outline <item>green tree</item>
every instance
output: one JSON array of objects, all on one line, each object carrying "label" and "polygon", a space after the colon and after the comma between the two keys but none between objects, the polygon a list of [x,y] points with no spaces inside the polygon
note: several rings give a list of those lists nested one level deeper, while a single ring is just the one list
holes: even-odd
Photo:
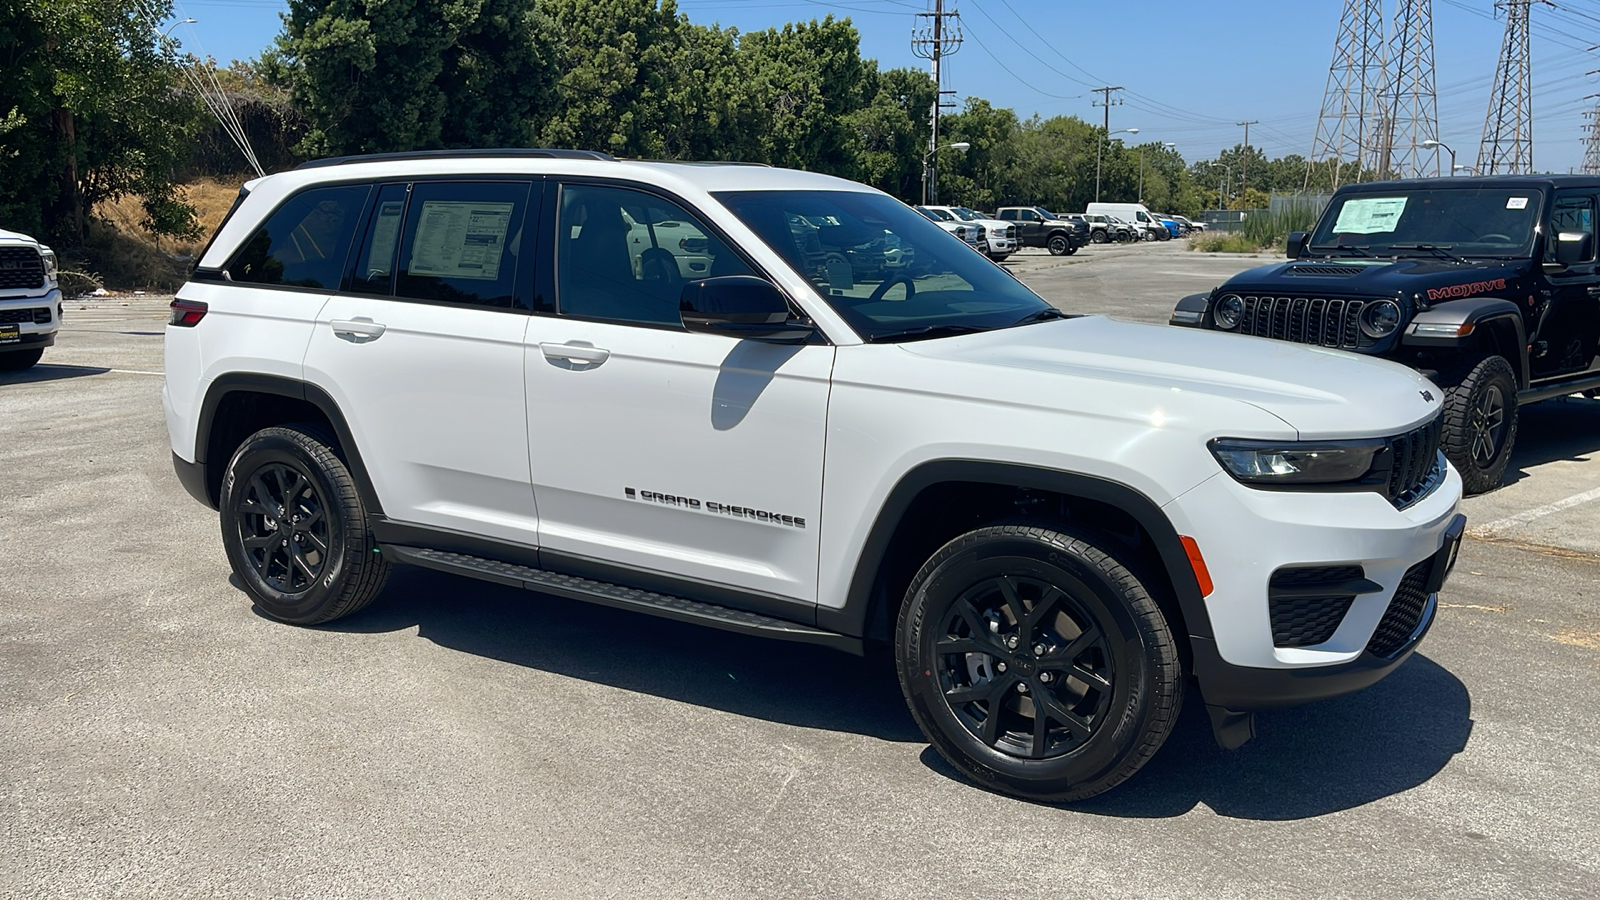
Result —
[{"label": "green tree", "polygon": [[190,153],[200,114],[199,99],[181,89],[179,62],[172,44],[163,41],[156,27],[171,14],[166,0],[0,0],[0,133],[0,220],[64,244],[81,244],[88,215],[96,203],[135,193],[143,198],[147,228],[160,234],[191,235],[195,229],[192,209],[179,201],[171,183],[173,171]]},{"label": "green tree", "polygon": [[848,20],[836,20],[830,15],[826,19],[745,34],[740,40],[740,52],[746,62],[749,79],[763,100],[764,119],[759,124],[765,137],[765,160],[775,165],[823,172],[850,178],[861,177],[862,134],[852,126],[853,115],[871,102],[872,77],[877,63],[860,58],[858,33]]},{"label": "green tree", "polygon": [[934,83],[928,74],[914,69],[898,68],[871,74],[877,85],[871,103],[850,115],[850,123],[857,133],[857,170],[862,181],[907,201],[919,199],[921,173],[920,161],[929,137],[928,113],[936,95]]}]

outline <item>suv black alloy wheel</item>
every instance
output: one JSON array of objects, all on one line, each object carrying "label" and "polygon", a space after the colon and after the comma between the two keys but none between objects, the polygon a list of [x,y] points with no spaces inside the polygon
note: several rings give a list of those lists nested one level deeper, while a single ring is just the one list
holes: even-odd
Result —
[{"label": "suv black alloy wheel", "polygon": [[1499,485],[1510,460],[1518,430],[1516,379],[1510,364],[1503,356],[1485,356],[1473,363],[1458,383],[1446,390],[1443,424],[1442,450],[1461,475],[1465,492],[1469,494],[1483,493]]}]

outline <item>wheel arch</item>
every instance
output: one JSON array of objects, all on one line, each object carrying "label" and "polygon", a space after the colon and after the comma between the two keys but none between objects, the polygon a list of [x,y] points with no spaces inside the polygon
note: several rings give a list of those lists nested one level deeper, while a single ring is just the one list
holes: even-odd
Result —
[{"label": "wheel arch", "polygon": [[[1469,353],[1489,353],[1505,357],[1517,376],[1519,389],[1526,389],[1532,380],[1527,352],[1526,328],[1521,309],[1511,300],[1495,297],[1475,297],[1445,303],[1417,314],[1408,326],[1402,341],[1406,346]],[[1467,334],[1447,337],[1419,336],[1414,332],[1417,324],[1451,326],[1472,326]]]},{"label": "wheel arch", "polygon": [[381,506],[350,429],[336,401],[321,388],[296,379],[253,373],[228,373],[212,381],[203,400],[197,429],[196,464],[201,468],[206,499],[214,509],[220,502],[221,484],[228,460],[249,435],[260,429],[300,421],[320,422],[332,432],[338,444],[332,449],[349,468],[369,512],[381,514]]},{"label": "wheel arch", "polygon": [[[927,557],[956,535],[1000,519],[1038,514],[1050,516],[1049,521],[1132,528],[1132,536],[1147,548],[1141,561],[1161,583],[1151,586],[1165,612],[1174,617],[1173,627],[1189,636],[1212,637],[1211,623],[1187,553],[1170,521],[1155,503],[1132,487],[1098,477],[1015,464],[949,459],[926,462],[903,475],[882,505],[856,561],[843,607],[818,609],[818,624],[849,635],[877,641],[891,637],[893,620],[911,578]],[[944,518],[928,514],[942,502]],[[1041,508],[1058,502],[1057,509]]]}]

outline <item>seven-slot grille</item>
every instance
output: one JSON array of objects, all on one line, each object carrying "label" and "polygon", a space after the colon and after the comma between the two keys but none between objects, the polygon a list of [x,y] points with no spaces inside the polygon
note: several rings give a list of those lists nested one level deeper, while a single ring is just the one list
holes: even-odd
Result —
[{"label": "seven-slot grille", "polygon": [[1428,610],[1429,595],[1424,591],[1434,560],[1430,558],[1408,568],[1366,648],[1378,656],[1388,658],[1397,654],[1405,647],[1421,625]]},{"label": "seven-slot grille", "polygon": [[48,307],[0,310],[0,324],[50,324],[51,314]]},{"label": "seven-slot grille", "polygon": [[1244,309],[1237,332],[1242,334],[1343,349],[1356,349],[1367,343],[1359,327],[1358,318],[1361,310],[1369,301],[1357,299],[1283,298],[1242,296]]},{"label": "seven-slot grille", "polygon": [[32,247],[2,247],[0,251],[0,290],[40,288],[45,284],[45,278],[43,260],[40,254]]},{"label": "seven-slot grille", "polygon": [[1410,505],[1431,491],[1437,477],[1443,474],[1442,466],[1436,470],[1441,431],[1441,417],[1436,417],[1430,423],[1405,434],[1389,439],[1387,451],[1390,457],[1389,476],[1386,493],[1392,503],[1401,509]]}]

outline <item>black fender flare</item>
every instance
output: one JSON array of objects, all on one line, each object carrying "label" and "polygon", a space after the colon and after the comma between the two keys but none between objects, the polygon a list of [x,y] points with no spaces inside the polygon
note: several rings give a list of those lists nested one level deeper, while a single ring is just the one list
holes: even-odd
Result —
[{"label": "black fender flare", "polygon": [[[872,594],[878,572],[892,540],[911,504],[925,489],[946,482],[969,482],[1047,491],[1110,505],[1130,515],[1150,538],[1156,548],[1191,637],[1211,638],[1213,633],[1207,609],[1188,556],[1171,522],[1154,502],[1135,489],[1107,479],[1058,470],[978,460],[948,459],[924,462],[903,475],[883,503],[857,559],[844,605],[838,609],[819,607],[817,625],[852,636],[865,636],[876,599]],[[895,603],[900,598],[885,598]]]},{"label": "black fender flare", "polygon": [[[1520,388],[1527,388],[1531,378],[1527,349],[1526,327],[1521,308],[1514,302],[1504,298],[1485,296],[1450,301],[1417,313],[1406,326],[1401,342],[1404,346],[1435,349],[1464,349],[1481,346],[1481,329],[1509,329],[1516,356],[1509,360],[1518,374]],[[1417,334],[1418,324],[1448,328],[1472,325],[1468,333],[1461,336]]]},{"label": "black fender flare", "polygon": [[208,460],[208,454],[217,412],[227,395],[235,393],[253,393],[280,396],[307,402],[318,409],[326,418],[338,439],[340,455],[350,470],[370,514],[382,515],[382,508],[345,417],[334,399],[318,386],[287,377],[255,373],[234,372],[219,376],[209,386],[202,404],[196,432],[195,464],[204,472],[210,506],[215,508],[221,500],[216,491],[221,479],[213,476],[210,465],[226,465],[227,460]]}]

